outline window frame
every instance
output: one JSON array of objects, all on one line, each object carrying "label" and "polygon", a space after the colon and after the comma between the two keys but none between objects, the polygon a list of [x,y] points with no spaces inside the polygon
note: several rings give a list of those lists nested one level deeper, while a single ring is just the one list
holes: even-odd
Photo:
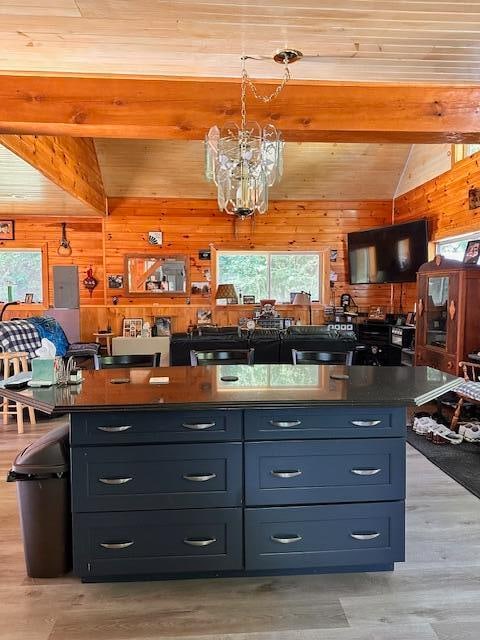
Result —
[{"label": "window frame", "polygon": [[[440,251],[440,245],[462,241],[480,240],[480,229],[479,231],[442,238],[435,241],[435,255],[442,255]],[[463,261],[463,255],[462,258]]]},{"label": "window frame", "polygon": [[46,244],[37,244],[30,246],[22,242],[22,246],[0,246],[0,251],[5,252],[38,251],[41,253],[41,260],[42,266],[41,270],[42,292],[42,302],[26,303],[20,299],[18,309],[20,305],[23,310],[44,310],[49,308],[49,280],[48,276],[49,272],[48,261],[48,252]]},{"label": "window frame", "polygon": [[[312,305],[325,306],[329,276],[328,264],[326,258],[329,249],[322,249],[314,251],[308,250],[286,250],[276,249],[272,250],[266,249],[251,249],[247,248],[243,249],[226,249],[225,248],[212,250],[212,262],[214,266],[214,277],[215,289],[218,284],[219,264],[220,256],[225,254],[236,255],[255,254],[267,256],[268,297],[271,296],[271,269],[270,267],[272,255],[313,255],[318,256],[319,260],[319,293],[318,291],[319,300],[313,301],[313,293],[312,296]],[[283,302],[277,301],[277,305],[287,305],[291,302]]]}]

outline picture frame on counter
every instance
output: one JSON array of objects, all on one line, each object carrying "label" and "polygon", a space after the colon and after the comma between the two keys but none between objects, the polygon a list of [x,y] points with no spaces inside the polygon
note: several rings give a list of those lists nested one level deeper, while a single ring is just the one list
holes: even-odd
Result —
[{"label": "picture frame on counter", "polygon": [[154,316],[153,326],[156,332],[156,336],[163,337],[167,337],[171,336],[172,330],[172,318],[165,316]]},{"label": "picture frame on counter", "polygon": [[141,318],[124,318],[123,320],[122,333],[123,337],[142,337],[143,319]]},{"label": "picture frame on counter", "polygon": [[243,304],[254,304],[256,303],[255,296],[253,295],[244,295],[243,298]]},{"label": "picture frame on counter", "polygon": [[197,312],[197,325],[208,325],[212,323],[212,310],[210,309],[198,309]]}]

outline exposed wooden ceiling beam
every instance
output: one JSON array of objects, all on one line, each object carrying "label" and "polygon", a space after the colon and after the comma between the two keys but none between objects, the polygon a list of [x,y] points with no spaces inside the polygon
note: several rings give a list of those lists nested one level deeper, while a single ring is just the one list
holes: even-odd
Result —
[{"label": "exposed wooden ceiling beam", "polygon": [[[177,139],[201,139],[211,124],[239,119],[239,80],[214,79],[103,77],[4,75],[0,77],[0,132],[102,137]],[[267,104],[259,103],[249,95],[249,118],[261,121],[275,121],[288,141],[441,143],[446,142],[471,142],[480,140],[480,86],[401,85],[303,82],[292,81],[275,101]],[[258,88],[261,93],[271,93],[272,83],[259,81]]]},{"label": "exposed wooden ceiling beam", "polygon": [[0,134],[0,143],[35,168],[55,184],[96,211],[104,215],[107,211],[106,197],[94,143],[91,138],[76,138],[64,135],[60,136]]}]

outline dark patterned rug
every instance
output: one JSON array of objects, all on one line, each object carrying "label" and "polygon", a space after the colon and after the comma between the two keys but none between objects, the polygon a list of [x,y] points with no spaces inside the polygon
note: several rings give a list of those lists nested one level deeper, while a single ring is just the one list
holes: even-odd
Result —
[{"label": "dark patterned rug", "polygon": [[418,436],[409,426],[407,429],[407,442],[421,453],[434,464],[473,494],[480,498],[480,445],[464,442],[458,445],[436,445],[429,441],[423,436]]}]

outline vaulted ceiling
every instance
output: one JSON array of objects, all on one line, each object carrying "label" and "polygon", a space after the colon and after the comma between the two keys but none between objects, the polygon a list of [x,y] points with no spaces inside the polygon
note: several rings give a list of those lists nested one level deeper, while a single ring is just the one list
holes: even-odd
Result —
[{"label": "vaulted ceiling", "polygon": [[[307,0],[296,2],[289,0],[134,0],[3,0],[0,4],[0,69],[7,71],[137,74],[179,76],[239,76],[239,56],[243,54],[271,57],[278,48],[292,47],[319,58],[315,60],[304,60],[293,69],[295,77],[304,79],[402,82],[425,81],[448,83],[476,82],[480,76],[480,7],[478,1],[434,0],[345,0],[341,1]],[[250,61],[248,66],[256,77],[274,77],[281,72],[275,63]]]},{"label": "vaulted ceiling", "polygon": [[[393,197],[410,149],[410,145],[398,144],[383,144],[286,143],[283,179],[271,189],[271,198],[299,200],[305,199],[320,200],[388,199]],[[122,140],[96,139],[96,147],[107,196],[160,197],[177,197],[216,198],[215,186],[204,179],[204,154],[203,143],[198,141]]]}]

